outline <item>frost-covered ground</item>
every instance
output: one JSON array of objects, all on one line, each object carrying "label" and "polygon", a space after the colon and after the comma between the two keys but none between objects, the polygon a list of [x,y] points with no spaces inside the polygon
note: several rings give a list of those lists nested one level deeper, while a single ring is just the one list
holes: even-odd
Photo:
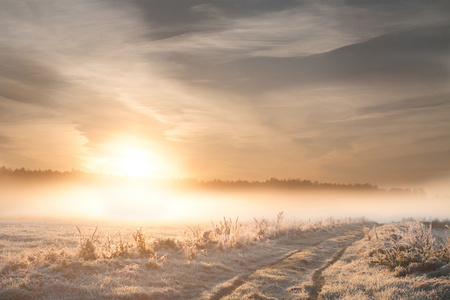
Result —
[{"label": "frost-covered ground", "polygon": [[340,260],[323,272],[324,285],[320,293],[320,299],[418,299],[450,299],[450,245],[448,228],[431,228],[415,222],[402,222],[388,224],[370,231],[366,229],[366,236],[349,247]]},{"label": "frost-covered ground", "polygon": [[[433,271],[422,273],[410,268],[405,276],[394,267],[388,270],[387,265],[382,263],[388,252],[377,251],[382,247],[389,249],[393,234],[399,237],[404,233],[410,233],[407,225],[392,224],[369,230],[375,225],[362,219],[330,219],[314,222],[288,221],[280,213],[275,220],[257,219],[252,223],[241,223],[237,220],[221,220],[205,226],[149,226],[140,228],[125,224],[92,224],[75,222],[0,220],[0,299],[223,299],[341,299],[447,299],[449,288],[448,261],[441,257],[441,263],[436,263]],[[441,245],[446,242],[445,229],[436,231],[440,237]],[[429,277],[431,272],[441,272],[441,276]],[[373,264],[374,257],[380,259]]]},{"label": "frost-covered ground", "polygon": [[205,227],[148,227],[138,228],[131,226],[101,224],[97,230],[95,224],[79,226],[80,235],[74,222],[33,221],[2,221],[0,236],[1,257],[0,276],[0,298],[81,298],[85,299],[104,298],[144,298],[182,299],[215,298],[229,294],[237,288],[240,282],[256,271],[291,255],[301,249],[313,246],[341,235],[349,230],[362,230],[362,219],[328,220],[316,222],[285,221],[280,214],[276,220],[258,219],[252,224],[243,224],[235,220],[223,220]]}]

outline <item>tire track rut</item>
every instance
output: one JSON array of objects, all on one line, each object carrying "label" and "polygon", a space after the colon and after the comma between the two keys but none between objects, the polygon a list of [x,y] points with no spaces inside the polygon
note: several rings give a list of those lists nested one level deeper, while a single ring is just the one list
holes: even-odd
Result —
[{"label": "tire track rut", "polygon": [[326,265],[323,267],[314,271],[312,278],[313,285],[310,291],[309,295],[308,300],[314,300],[318,299],[318,297],[322,289],[322,288],[325,284],[325,279],[322,275],[323,271],[331,266],[337,261],[341,258],[344,253],[349,246],[355,242],[352,242],[343,248],[333,256],[332,260]]},{"label": "tire track rut", "polygon": [[[230,285],[225,287],[221,289],[208,299],[213,300],[218,300],[233,293],[235,290],[248,281],[249,278],[256,272],[262,268],[254,270],[250,273],[236,277],[231,280]],[[283,261],[304,250],[305,249],[297,249],[299,250],[292,251],[287,254],[280,259],[265,266],[264,268],[267,268],[278,264]],[[322,242],[318,242],[315,244],[312,246],[316,246]]]},{"label": "tire track rut", "polygon": [[223,284],[208,298],[212,300],[223,299],[239,299],[247,297],[262,299],[290,299],[294,297],[305,299],[317,299],[325,283],[325,279],[322,275],[323,271],[340,259],[347,248],[354,242],[363,237],[363,231],[361,227],[357,229],[350,229],[339,235],[328,238],[315,243],[307,245],[303,248],[290,252],[278,260],[244,275],[237,276]]}]

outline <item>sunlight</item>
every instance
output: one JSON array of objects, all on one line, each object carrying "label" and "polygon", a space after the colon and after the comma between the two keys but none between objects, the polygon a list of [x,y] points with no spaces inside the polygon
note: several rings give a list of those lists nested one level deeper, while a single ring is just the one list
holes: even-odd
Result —
[{"label": "sunlight", "polygon": [[160,149],[147,141],[132,137],[123,137],[104,144],[93,152],[88,155],[85,162],[86,169],[96,173],[101,173],[139,178],[163,178],[180,176],[181,172],[174,162],[168,159],[167,155]]},{"label": "sunlight", "polygon": [[117,157],[116,162],[123,176],[124,175],[134,177],[147,177],[151,175],[156,171],[158,163],[158,159],[152,156],[147,152],[140,149],[129,147],[122,147],[119,152],[120,155]]}]

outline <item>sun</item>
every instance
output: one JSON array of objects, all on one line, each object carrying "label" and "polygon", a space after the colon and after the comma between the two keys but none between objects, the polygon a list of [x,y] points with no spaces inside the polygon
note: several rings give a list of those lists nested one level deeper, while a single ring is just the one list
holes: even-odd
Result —
[{"label": "sun", "polygon": [[141,139],[129,137],[122,137],[100,144],[96,148],[92,148],[87,154],[84,160],[84,167],[91,172],[139,178],[173,178],[183,176],[184,173],[176,162],[178,162],[177,156],[170,149],[155,143]]},{"label": "sun", "polygon": [[85,165],[87,170],[100,173],[140,178],[160,178],[177,177],[179,174],[179,168],[163,153],[142,145],[134,145],[131,143],[116,143],[105,144],[100,151],[88,157]]},{"label": "sun", "polygon": [[119,155],[115,158],[116,162],[115,163],[119,169],[119,172],[126,176],[135,177],[147,177],[153,175],[157,170],[157,168],[160,163],[157,158],[152,155],[148,152],[141,149],[129,147],[122,147],[119,150]]}]

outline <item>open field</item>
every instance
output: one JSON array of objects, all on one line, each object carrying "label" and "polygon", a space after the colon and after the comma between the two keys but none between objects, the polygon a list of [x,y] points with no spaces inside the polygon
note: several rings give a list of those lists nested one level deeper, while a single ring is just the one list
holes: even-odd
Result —
[{"label": "open field", "polygon": [[181,299],[371,299],[450,299],[450,0],[416,1],[213,0],[66,0],[0,0],[0,299]]},{"label": "open field", "polygon": [[[318,299],[394,299],[447,299],[450,292],[448,241],[443,228],[433,230],[430,248],[420,268],[419,253],[410,261],[399,262],[395,267],[387,256],[395,252],[391,245],[394,234],[399,243],[407,243],[406,235],[419,234],[419,228],[425,235],[430,233],[423,225],[412,222],[394,223],[378,227],[362,219],[330,219],[314,222],[288,221],[280,213],[275,220],[257,219],[252,223],[242,223],[237,220],[224,220],[205,226],[174,227],[166,226],[150,226],[139,228],[123,224],[80,224],[58,221],[1,221],[0,242],[0,299],[99,299]],[[404,244],[405,253],[416,253]]]}]

